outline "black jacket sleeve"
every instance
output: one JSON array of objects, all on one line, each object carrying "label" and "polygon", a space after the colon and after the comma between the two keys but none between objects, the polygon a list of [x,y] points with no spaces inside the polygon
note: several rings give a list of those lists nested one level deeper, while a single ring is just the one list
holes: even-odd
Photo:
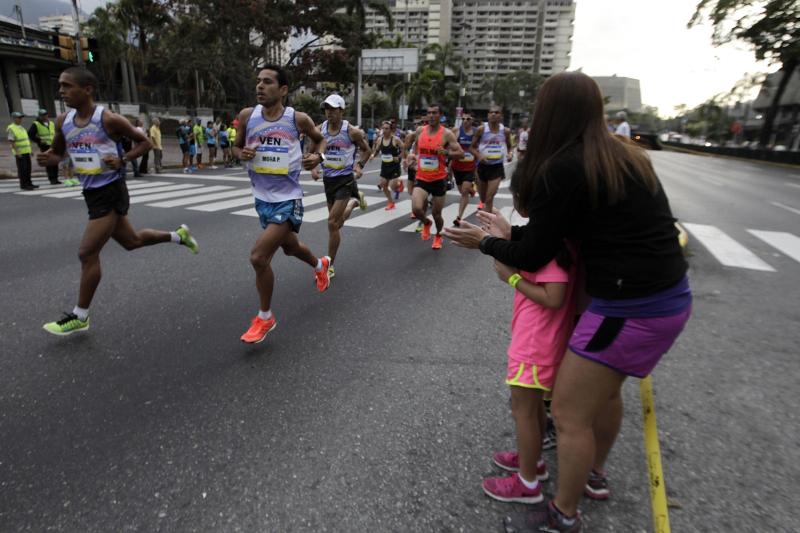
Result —
[{"label": "black jacket sleeve", "polygon": [[571,234],[571,228],[575,227],[581,214],[579,207],[582,203],[585,180],[582,167],[571,161],[562,161],[551,165],[550,169],[537,183],[528,208],[529,222],[524,228],[512,228],[512,241],[492,237],[486,238],[481,244],[481,251],[510,266],[531,272],[537,271],[553,259],[562,245],[563,239]]},{"label": "black jacket sleeve", "polygon": [[35,124],[32,124],[29,129],[28,131],[28,135],[31,142],[36,144],[37,145],[41,145],[39,136],[38,131]]}]

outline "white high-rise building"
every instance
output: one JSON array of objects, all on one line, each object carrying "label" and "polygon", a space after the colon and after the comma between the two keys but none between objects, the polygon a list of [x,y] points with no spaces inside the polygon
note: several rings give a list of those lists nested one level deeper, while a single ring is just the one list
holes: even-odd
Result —
[{"label": "white high-rise building", "polygon": [[388,0],[393,17],[394,29],[390,33],[385,18],[374,11],[369,9],[366,20],[367,29],[372,31],[388,39],[400,36],[407,45],[423,48],[427,45],[437,43],[443,45],[450,40],[451,30],[452,0]]},{"label": "white high-rise building", "polygon": [[[58,29],[59,33],[69,35],[75,35],[77,32],[77,27],[73,15],[69,14],[62,14],[60,15],[55,15],[39,17],[38,22],[39,27],[46,30],[54,31]],[[80,22],[82,23],[86,22],[85,17],[81,17]]]},{"label": "white high-rise building", "polygon": [[384,19],[371,11],[367,18],[367,28],[389,39],[400,35],[405,43],[421,48],[430,43],[444,44],[451,40],[459,54],[467,60],[467,91],[472,94],[478,93],[485,79],[521,70],[526,70],[547,76],[569,68],[574,24],[575,0],[389,0],[394,20],[394,31],[390,33]]}]

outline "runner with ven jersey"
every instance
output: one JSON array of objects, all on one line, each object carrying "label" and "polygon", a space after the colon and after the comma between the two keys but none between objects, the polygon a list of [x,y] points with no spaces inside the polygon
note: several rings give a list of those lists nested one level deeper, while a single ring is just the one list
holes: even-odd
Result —
[{"label": "runner with ven jersey", "polygon": [[[282,67],[267,65],[259,72],[256,90],[257,106],[240,111],[234,152],[236,157],[246,162],[255,200],[255,206],[263,231],[251,250],[250,261],[255,273],[260,302],[258,314],[252,320],[250,328],[240,337],[244,343],[259,343],[278,325],[270,307],[275,283],[271,263],[275,253],[281,248],[287,256],[296,257],[314,268],[317,288],[320,293],[329,287],[328,269],[331,258],[314,256],[306,245],[300,242],[297,235],[301,226],[303,214],[303,192],[299,182],[301,167],[308,170],[318,165],[323,159],[316,147],[325,141],[309,116],[282,104],[288,92],[288,78]],[[303,156],[298,138],[302,132],[310,139],[312,152]]]}]

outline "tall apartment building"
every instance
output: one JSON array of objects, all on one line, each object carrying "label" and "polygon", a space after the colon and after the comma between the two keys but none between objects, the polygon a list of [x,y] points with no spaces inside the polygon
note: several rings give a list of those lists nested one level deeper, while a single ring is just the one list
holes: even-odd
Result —
[{"label": "tall apartment building", "polygon": [[446,43],[451,39],[459,54],[467,60],[467,90],[474,95],[479,91],[484,79],[521,70],[548,75],[565,70],[569,67],[574,23],[575,0],[389,0],[394,19],[394,33],[390,34],[384,19],[373,12],[367,17],[367,28],[388,38],[400,35],[405,42],[420,48],[430,43]]},{"label": "tall apartment building", "polygon": [[367,29],[385,37],[390,40],[396,36],[401,36],[404,42],[411,46],[422,48],[429,44],[437,43],[443,45],[450,40],[451,32],[451,21],[453,5],[452,0],[389,0],[394,23],[394,31],[390,33],[385,18],[373,11],[369,10],[366,21]]},{"label": "tall apartment building", "polygon": [[478,92],[484,79],[521,70],[526,70],[547,76],[567,69],[570,63],[575,5],[573,0],[455,0],[453,9],[452,28],[453,43],[468,63],[467,70],[469,82],[467,90],[472,93]]}]

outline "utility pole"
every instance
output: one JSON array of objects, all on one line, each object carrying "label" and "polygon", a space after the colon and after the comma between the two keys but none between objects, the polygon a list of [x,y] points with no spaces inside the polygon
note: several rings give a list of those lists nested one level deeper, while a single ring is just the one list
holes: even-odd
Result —
[{"label": "utility pole", "polygon": [[26,32],[23,18],[22,9],[20,5],[19,1],[17,1],[14,6],[14,10],[18,16],[20,22],[21,30],[22,35],[23,39],[26,39]]},{"label": "utility pole", "polygon": [[76,35],[75,42],[77,54],[77,61],[79,65],[83,65],[83,61],[81,45],[80,40],[81,42],[80,18],[77,4],[77,0],[72,0],[73,10],[73,16],[75,23],[76,31]]}]

